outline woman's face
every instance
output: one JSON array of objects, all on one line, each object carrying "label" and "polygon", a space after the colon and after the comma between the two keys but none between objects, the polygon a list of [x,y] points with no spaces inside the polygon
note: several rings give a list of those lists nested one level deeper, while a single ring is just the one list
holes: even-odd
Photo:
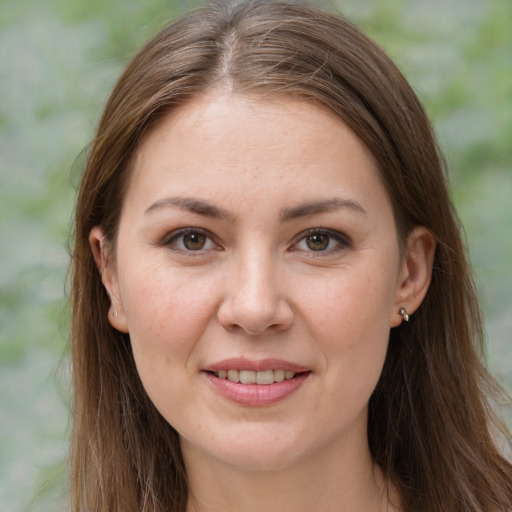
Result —
[{"label": "woman's face", "polygon": [[349,453],[366,447],[367,403],[381,373],[387,347],[390,327],[400,322],[401,291],[406,269],[400,258],[392,208],[371,154],[358,138],[336,117],[318,106],[292,98],[264,101],[245,96],[214,93],[199,98],[167,116],[144,140],[137,153],[120,221],[115,262],[107,262],[104,277],[113,303],[110,320],[115,327],[130,334],[136,365],[145,389],[162,416],[179,432],[186,459],[194,456],[249,469],[285,468],[323,452]]}]

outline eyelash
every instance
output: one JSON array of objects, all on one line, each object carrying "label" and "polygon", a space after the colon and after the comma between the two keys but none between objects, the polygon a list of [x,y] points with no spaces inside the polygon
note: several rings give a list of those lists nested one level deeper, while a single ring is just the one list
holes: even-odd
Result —
[{"label": "eyelash", "polygon": [[[353,247],[349,237],[337,231],[323,228],[311,228],[299,234],[289,250],[291,252],[300,251],[309,254],[314,257],[320,257],[330,255],[339,251]],[[169,248],[176,252],[192,257],[197,256],[201,256],[212,249],[217,250],[221,249],[210,232],[201,228],[183,228],[169,234],[162,240],[161,245]],[[316,251],[312,249],[301,249],[298,247],[301,242],[307,243],[307,239],[315,236],[323,236],[328,237],[328,245],[326,249]],[[195,250],[184,247],[179,247],[178,244],[181,238],[181,245],[183,245],[183,238],[187,236],[198,235],[206,238],[205,245],[211,245],[214,247],[200,248]],[[333,241],[336,243],[335,247],[329,247]]]},{"label": "eyelash", "polygon": [[[352,247],[351,241],[349,237],[337,231],[324,228],[311,228],[299,234],[296,239],[297,240],[292,246],[291,251],[303,251],[316,257],[327,256]],[[307,239],[314,236],[324,236],[328,237],[328,243],[330,246],[333,241],[337,244],[335,246],[324,250],[302,249],[298,248],[299,244],[302,242],[307,243]]]},{"label": "eyelash", "polygon": [[[173,232],[163,238],[161,245],[169,248],[176,252],[189,256],[202,256],[205,252],[213,249],[218,250],[220,249],[213,239],[213,237],[211,233],[201,228],[184,228]],[[177,244],[182,238],[181,243],[183,245],[183,238],[188,235],[198,235],[203,236],[207,239],[206,244],[210,244],[215,247],[209,248],[201,248],[196,250],[178,247]]]}]

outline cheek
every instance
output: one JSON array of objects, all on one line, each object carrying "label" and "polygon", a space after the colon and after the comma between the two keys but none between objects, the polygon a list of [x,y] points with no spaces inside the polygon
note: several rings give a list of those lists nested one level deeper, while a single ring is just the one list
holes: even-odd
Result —
[{"label": "cheek", "polygon": [[[183,422],[196,398],[191,392],[193,383],[197,373],[195,361],[196,349],[214,313],[213,287],[203,280],[200,292],[190,279],[181,278],[167,269],[166,273],[140,271],[137,275],[131,274],[130,287],[125,295],[126,301],[125,306],[132,349],[138,373],[146,392],[156,407],[171,425],[178,419]],[[176,410],[182,411],[176,419]]]},{"label": "cheek", "polygon": [[163,369],[185,363],[211,319],[215,308],[214,286],[206,280],[194,280],[168,269],[161,271],[157,268],[141,268],[129,274],[129,284],[123,294],[123,304],[127,318],[130,337],[137,366],[141,374],[153,372],[159,368]]},{"label": "cheek", "polygon": [[390,313],[392,305],[394,288],[392,281],[380,278],[373,272],[368,273],[363,271],[339,277],[320,287],[310,287],[305,309],[312,336],[322,354],[331,389],[344,394],[342,399],[352,401],[356,407],[360,400],[369,398],[380,376],[385,358],[388,344],[390,327]]},{"label": "cheek", "polygon": [[316,282],[312,280],[302,292],[302,307],[310,319],[309,323],[322,331],[328,339],[340,339],[340,345],[344,347],[355,346],[360,347],[362,343],[371,343],[375,338],[381,339],[383,334],[386,339],[389,332],[390,320],[394,296],[394,281],[375,276],[375,272],[363,272],[347,272],[323,282]]}]

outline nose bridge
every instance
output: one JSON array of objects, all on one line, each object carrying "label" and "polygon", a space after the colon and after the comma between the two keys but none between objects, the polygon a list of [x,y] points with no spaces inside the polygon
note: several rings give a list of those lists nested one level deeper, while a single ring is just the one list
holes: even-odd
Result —
[{"label": "nose bridge", "polygon": [[277,299],[278,291],[277,273],[275,268],[277,265],[273,258],[267,253],[262,250],[257,253],[247,254],[240,259],[239,266],[237,270],[239,286],[245,299],[244,303],[253,308],[264,310],[270,309]]},{"label": "nose bridge", "polygon": [[279,259],[271,250],[260,247],[248,247],[238,252],[232,262],[229,273],[226,277],[225,296],[219,310],[219,321],[230,330],[237,328],[242,330],[249,334],[262,334],[266,329],[279,330],[288,328],[293,316],[292,310],[286,298],[283,274]]}]

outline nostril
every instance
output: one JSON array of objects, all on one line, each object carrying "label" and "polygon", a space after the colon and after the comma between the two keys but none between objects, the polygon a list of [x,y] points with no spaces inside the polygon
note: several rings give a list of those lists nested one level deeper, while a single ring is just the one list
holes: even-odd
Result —
[{"label": "nostril", "polygon": [[293,320],[294,314],[286,298],[278,294],[276,286],[270,285],[263,291],[261,281],[258,288],[242,287],[227,290],[224,299],[220,304],[217,313],[218,322],[228,331],[233,332],[240,330],[251,336],[257,336],[267,332],[275,332],[289,328]]}]

